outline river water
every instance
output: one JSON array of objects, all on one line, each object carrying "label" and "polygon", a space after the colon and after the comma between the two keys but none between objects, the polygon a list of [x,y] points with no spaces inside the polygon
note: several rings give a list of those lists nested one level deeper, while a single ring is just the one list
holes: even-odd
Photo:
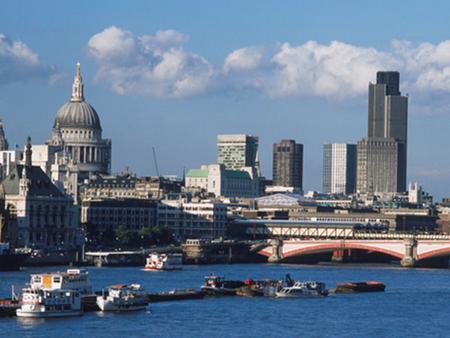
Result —
[{"label": "river water", "polygon": [[[199,288],[205,275],[212,273],[224,275],[228,279],[279,279],[289,272],[294,279],[324,281],[331,289],[337,282],[375,280],[387,283],[386,293],[334,295],[318,299],[288,299],[225,297],[149,304],[149,311],[123,314],[87,313],[80,317],[57,319],[27,320],[15,318],[0,318],[1,337],[206,337],[439,337],[450,336],[450,270],[428,269],[406,269],[390,266],[317,266],[254,264],[186,266],[180,272],[146,272],[138,268],[88,268],[94,289],[99,290],[110,284],[125,283],[139,283],[148,291],[161,291],[176,288]],[[22,285],[28,281],[30,273],[63,270],[59,267],[28,269],[18,272],[0,272],[0,298],[9,296],[11,284]]]}]

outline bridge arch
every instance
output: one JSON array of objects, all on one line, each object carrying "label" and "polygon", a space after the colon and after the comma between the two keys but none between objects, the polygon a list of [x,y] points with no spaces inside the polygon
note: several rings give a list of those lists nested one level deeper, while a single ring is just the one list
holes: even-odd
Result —
[{"label": "bridge arch", "polygon": [[353,249],[369,251],[376,252],[384,254],[400,259],[404,258],[404,254],[400,253],[396,251],[380,247],[369,245],[354,243],[332,243],[312,245],[285,252],[283,252],[283,258],[298,256],[304,254],[309,254],[325,252],[340,250]]},{"label": "bridge arch", "polygon": [[417,261],[425,259],[443,256],[450,256],[450,245],[449,247],[443,248],[438,249],[429,251],[422,254],[418,254],[417,257]]}]

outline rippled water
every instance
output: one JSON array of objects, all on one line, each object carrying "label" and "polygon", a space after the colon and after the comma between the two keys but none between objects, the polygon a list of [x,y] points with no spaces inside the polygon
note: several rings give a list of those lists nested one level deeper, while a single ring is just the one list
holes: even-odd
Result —
[{"label": "rippled water", "polygon": [[[338,295],[317,299],[285,299],[226,297],[150,304],[148,312],[120,314],[88,313],[80,317],[56,319],[28,320],[13,318],[0,318],[1,337],[277,337],[439,337],[450,336],[449,306],[450,302],[450,270],[416,269],[404,269],[395,267],[321,266],[244,264],[236,265],[185,266],[181,272],[146,272],[137,268],[89,268],[91,280],[97,291],[110,284],[138,282],[148,291],[160,291],[175,288],[198,288],[203,280],[203,276],[212,272],[225,275],[228,279],[245,279],[282,278],[286,272],[296,279],[320,280],[326,282],[328,287],[334,287],[336,282],[349,281],[380,280],[388,285],[385,293]],[[18,272],[0,272],[0,297],[9,296],[11,284],[20,285],[28,281],[30,272],[55,271],[63,268],[41,269],[29,269]]]}]

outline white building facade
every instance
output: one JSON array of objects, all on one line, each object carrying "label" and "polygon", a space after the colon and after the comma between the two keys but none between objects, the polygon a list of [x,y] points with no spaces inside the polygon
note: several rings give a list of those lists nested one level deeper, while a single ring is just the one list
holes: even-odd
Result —
[{"label": "white building facade", "polygon": [[165,226],[171,229],[177,239],[182,240],[188,238],[216,238],[225,236],[227,220],[227,207],[224,203],[213,202],[205,200],[200,202],[189,202],[184,199],[178,199],[176,200],[163,200],[158,204],[157,211],[157,221],[159,226]]},{"label": "white building facade", "polygon": [[212,194],[217,197],[255,198],[259,195],[260,179],[254,176],[254,171],[252,167],[245,167],[238,170],[232,170],[226,169],[224,165],[213,164],[211,165],[204,165],[199,169],[194,169],[189,171],[186,176],[185,186],[187,190],[202,190]]}]

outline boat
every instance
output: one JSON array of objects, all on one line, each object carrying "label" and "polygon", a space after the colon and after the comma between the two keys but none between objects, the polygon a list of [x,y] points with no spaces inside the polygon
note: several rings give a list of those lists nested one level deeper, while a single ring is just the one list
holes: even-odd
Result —
[{"label": "boat", "polygon": [[374,281],[368,281],[366,282],[352,282],[338,283],[336,286],[335,293],[347,293],[368,292],[384,292],[386,287],[385,283]]},{"label": "boat", "polygon": [[52,290],[58,290],[62,289],[67,290],[78,291],[80,295],[82,308],[83,312],[94,311],[99,311],[96,301],[97,296],[93,293],[88,271],[81,269],[68,269],[63,272],[50,272],[38,274],[32,274],[30,278],[30,287],[35,289]]},{"label": "boat", "polygon": [[182,270],[182,254],[178,253],[162,254],[152,253],[146,260],[146,264],[143,270],[150,271],[167,271]]},{"label": "boat", "polygon": [[0,299],[0,317],[9,317],[14,316],[16,315],[16,311],[21,305],[19,301],[20,300],[10,299]]},{"label": "boat", "polygon": [[15,289],[13,285],[11,288],[11,298],[0,299],[0,317],[5,317],[16,316],[16,310],[21,307],[21,302],[19,296],[15,293]]},{"label": "boat", "polygon": [[245,286],[240,287],[236,290],[236,294],[239,296],[251,297],[260,296],[272,297],[275,296],[275,292],[279,290],[281,284],[282,286],[282,281],[276,280],[268,280],[270,279],[262,280],[255,280],[247,279],[245,282]]},{"label": "boat", "polygon": [[205,297],[205,292],[200,290],[188,289],[176,289],[167,292],[151,293],[147,293],[147,300],[152,303],[154,302],[173,301],[178,300],[201,299]]},{"label": "boat", "polygon": [[97,297],[97,304],[101,311],[112,311],[119,312],[132,311],[143,310],[147,308],[148,302],[147,298],[145,294],[139,284],[132,284],[128,285],[113,285],[108,288],[108,293]]},{"label": "boat", "polygon": [[20,308],[16,309],[16,315],[19,317],[34,318],[43,318],[60,317],[77,316],[82,314],[80,293],[78,291],[58,289],[54,290],[46,290],[39,288],[30,288],[22,289],[22,300]]},{"label": "boat", "polygon": [[37,274],[32,274],[30,278],[30,287],[34,289],[53,290],[58,290],[60,289],[77,291],[82,295],[87,295],[92,294],[92,287],[89,279],[89,275],[87,271],[82,269],[69,269],[64,272],[52,272]]},{"label": "boat", "polygon": [[9,243],[0,242],[0,271],[10,271],[19,270],[23,266],[25,261],[30,255],[30,254],[24,251],[23,252],[16,250],[11,250]]},{"label": "boat", "polygon": [[236,280],[225,280],[223,276],[210,275],[205,277],[204,285],[201,286],[201,288],[206,294],[213,295],[236,295],[236,290],[246,284],[242,281]]},{"label": "boat", "polygon": [[279,298],[305,298],[320,297],[327,296],[329,293],[325,286],[325,283],[317,281],[294,281],[287,273],[285,280],[286,286],[282,287],[277,291],[275,292],[275,296]]},{"label": "boat", "polygon": [[297,281],[291,286],[287,286],[282,288],[275,293],[276,297],[281,298],[306,298],[327,296],[329,292],[325,287],[324,283],[316,281]]}]

